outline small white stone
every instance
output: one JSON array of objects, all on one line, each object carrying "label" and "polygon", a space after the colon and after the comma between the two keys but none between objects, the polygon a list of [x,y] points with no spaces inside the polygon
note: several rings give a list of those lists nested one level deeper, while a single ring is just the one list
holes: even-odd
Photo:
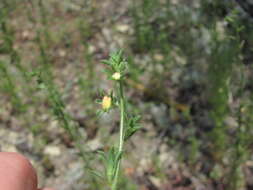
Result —
[{"label": "small white stone", "polygon": [[161,54],[155,54],[154,57],[155,60],[158,61],[163,61],[164,60],[164,56]]},{"label": "small white stone", "polygon": [[100,149],[98,148],[102,148],[102,145],[100,141],[96,138],[95,139],[88,142],[87,145],[90,149],[90,150],[94,151]]},{"label": "small white stone", "polygon": [[59,51],[59,56],[61,57],[65,57],[67,53],[66,52],[65,50],[61,49]]},{"label": "small white stone", "polygon": [[150,176],[149,178],[152,183],[157,187],[161,187],[161,180],[158,178],[154,176]]},{"label": "small white stone", "polygon": [[22,32],[22,36],[25,40],[26,39],[30,36],[30,32],[27,30],[26,30]]},{"label": "small white stone", "polygon": [[97,50],[96,49],[93,45],[89,45],[88,48],[88,53],[92,54],[93,53]]},{"label": "small white stone", "polygon": [[45,150],[44,148],[44,153],[52,156],[59,156],[61,153],[60,148],[56,146],[46,146]]},{"label": "small white stone", "polygon": [[123,24],[119,25],[116,26],[117,31],[124,33],[128,31],[129,29],[129,25]]}]

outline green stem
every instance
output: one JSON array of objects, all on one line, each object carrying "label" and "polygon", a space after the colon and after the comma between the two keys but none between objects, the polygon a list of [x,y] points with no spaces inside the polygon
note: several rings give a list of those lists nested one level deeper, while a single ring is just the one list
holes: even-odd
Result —
[{"label": "green stem", "polygon": [[125,107],[124,95],[123,90],[123,84],[120,80],[120,108],[121,112],[120,125],[120,139],[119,148],[119,152],[122,152],[123,151],[124,135],[124,123]]},{"label": "green stem", "polygon": [[[119,153],[122,153],[123,149],[124,141],[124,126],[125,104],[123,88],[123,84],[121,80],[119,84],[120,92],[120,113],[121,111],[120,120],[120,129],[119,146],[119,150],[118,148]],[[120,160],[119,159],[117,166],[115,175],[112,186],[112,190],[116,190],[117,188],[118,179],[119,173],[120,164]]]}]

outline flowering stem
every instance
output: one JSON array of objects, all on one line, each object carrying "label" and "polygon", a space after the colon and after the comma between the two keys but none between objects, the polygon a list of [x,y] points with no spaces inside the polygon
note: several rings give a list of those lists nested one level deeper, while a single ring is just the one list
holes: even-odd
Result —
[{"label": "flowering stem", "polygon": [[[122,153],[123,149],[124,141],[124,126],[125,110],[125,102],[123,88],[123,84],[121,80],[119,83],[119,87],[120,103],[120,129],[119,146],[119,150],[118,148],[119,153]],[[116,190],[117,188],[118,178],[119,174],[120,162],[121,158],[118,162],[115,175],[112,186],[112,190]]]}]

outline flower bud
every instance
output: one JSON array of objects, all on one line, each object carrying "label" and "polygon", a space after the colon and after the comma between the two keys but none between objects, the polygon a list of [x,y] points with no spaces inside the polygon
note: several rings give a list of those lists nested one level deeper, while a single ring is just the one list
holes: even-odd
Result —
[{"label": "flower bud", "polygon": [[121,76],[122,75],[118,72],[115,72],[112,76],[113,79],[116,80],[120,80]]}]

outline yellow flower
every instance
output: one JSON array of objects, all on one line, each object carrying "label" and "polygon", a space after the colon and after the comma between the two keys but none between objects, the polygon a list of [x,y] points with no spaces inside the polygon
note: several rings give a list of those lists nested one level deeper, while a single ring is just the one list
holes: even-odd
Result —
[{"label": "yellow flower", "polygon": [[102,107],[104,110],[108,110],[111,106],[112,102],[111,97],[107,96],[104,96],[102,102]]},{"label": "yellow flower", "polygon": [[121,74],[119,72],[115,72],[112,76],[113,79],[115,80],[119,80],[121,78]]}]

